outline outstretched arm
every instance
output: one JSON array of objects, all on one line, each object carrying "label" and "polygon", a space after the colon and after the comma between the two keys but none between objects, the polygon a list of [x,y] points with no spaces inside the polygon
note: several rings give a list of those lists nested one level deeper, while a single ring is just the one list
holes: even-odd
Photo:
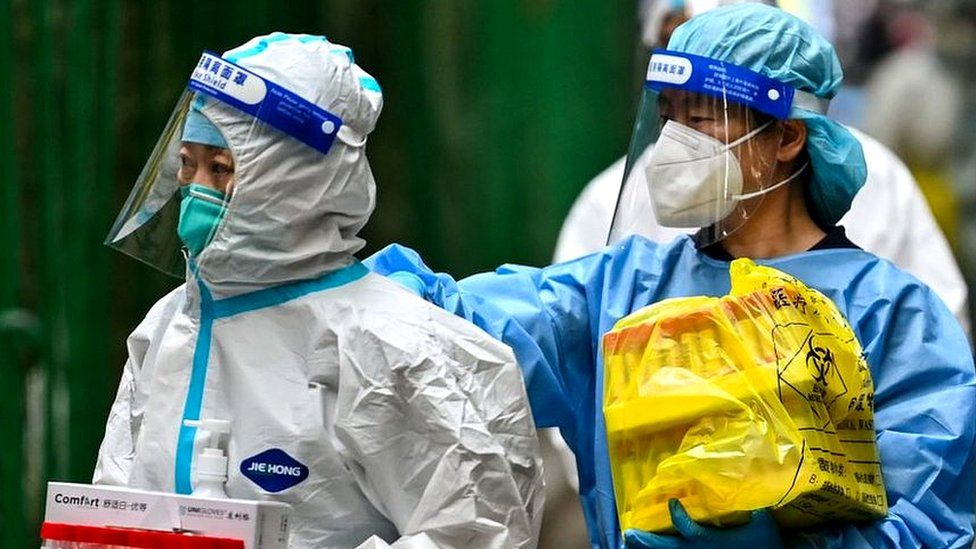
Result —
[{"label": "outstretched arm", "polygon": [[568,441],[575,438],[580,403],[593,401],[595,346],[599,340],[596,325],[600,311],[599,291],[602,287],[605,271],[612,257],[609,253],[594,254],[574,261],[541,269],[506,265],[493,272],[480,274],[458,282],[449,275],[434,272],[425,265],[417,253],[404,247],[393,244],[364,262],[377,274],[406,273],[425,299],[472,322],[513,349],[525,380],[537,427],[560,427]]}]

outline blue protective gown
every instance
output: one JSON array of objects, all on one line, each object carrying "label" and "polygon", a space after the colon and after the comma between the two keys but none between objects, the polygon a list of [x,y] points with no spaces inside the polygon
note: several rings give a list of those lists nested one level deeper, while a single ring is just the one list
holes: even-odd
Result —
[{"label": "blue protective gown", "polygon": [[[758,261],[793,275],[831,298],[850,322],[863,347],[875,384],[875,426],[890,509],[888,517],[865,525],[840,524],[817,531],[827,546],[914,547],[968,547],[973,541],[973,453],[976,410],[976,374],[968,341],[950,312],[929,288],[884,260],[857,249],[829,249]],[[420,276],[427,299],[466,318],[513,347],[523,371],[537,427],[558,427],[577,457],[582,502],[593,546],[612,548],[621,545],[602,410],[602,337],[622,316],[666,298],[703,295],[719,297],[730,292],[729,263],[711,258],[698,251],[689,236],[662,245],[634,236],[602,252],[542,269],[510,265],[456,282],[449,275],[432,273],[414,251],[394,244],[368,259],[367,265],[383,275],[403,270]]]}]

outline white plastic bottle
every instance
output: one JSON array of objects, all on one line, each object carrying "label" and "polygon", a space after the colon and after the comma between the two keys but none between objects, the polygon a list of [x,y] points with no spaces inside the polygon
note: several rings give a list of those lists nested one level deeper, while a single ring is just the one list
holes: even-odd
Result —
[{"label": "white plastic bottle", "polygon": [[228,460],[220,444],[222,436],[230,433],[230,422],[225,420],[211,419],[202,420],[184,420],[184,426],[195,427],[208,433],[209,439],[202,451],[196,457],[194,468],[195,473],[194,477],[195,483],[192,495],[197,497],[218,498],[228,499],[225,487],[227,475]]}]

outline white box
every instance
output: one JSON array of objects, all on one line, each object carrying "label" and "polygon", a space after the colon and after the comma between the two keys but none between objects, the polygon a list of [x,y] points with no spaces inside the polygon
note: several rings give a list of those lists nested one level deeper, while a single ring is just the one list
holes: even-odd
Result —
[{"label": "white box", "polygon": [[49,482],[45,510],[45,522],[95,526],[104,526],[167,531],[184,531],[198,534],[244,540],[246,549],[287,549],[291,506],[280,502],[203,498],[166,493],[145,491],[122,487],[53,482]]}]

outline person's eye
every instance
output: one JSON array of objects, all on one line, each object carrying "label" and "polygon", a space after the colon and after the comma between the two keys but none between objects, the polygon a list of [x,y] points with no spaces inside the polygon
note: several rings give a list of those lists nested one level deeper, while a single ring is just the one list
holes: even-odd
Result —
[{"label": "person's eye", "polygon": [[218,163],[214,163],[212,166],[212,172],[217,175],[228,175],[233,173],[233,168],[227,165]]},{"label": "person's eye", "polygon": [[714,118],[708,116],[692,115],[689,120],[691,124],[702,124],[712,122],[714,121]]},{"label": "person's eye", "polygon": [[186,182],[193,177],[195,170],[192,160],[187,156],[181,154],[179,158],[180,164],[177,177],[182,182]]}]

